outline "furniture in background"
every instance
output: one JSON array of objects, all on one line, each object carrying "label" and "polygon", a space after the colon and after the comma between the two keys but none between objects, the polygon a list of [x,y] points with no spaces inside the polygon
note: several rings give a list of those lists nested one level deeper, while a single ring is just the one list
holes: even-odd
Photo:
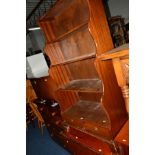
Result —
[{"label": "furniture in background", "polygon": [[129,42],[128,31],[125,24],[124,20],[125,19],[120,16],[114,16],[112,17],[108,20],[110,28],[113,41],[115,47],[117,47]]},{"label": "furniture in background", "polygon": [[127,43],[129,43],[129,22],[125,24],[126,36],[125,34],[126,42]]},{"label": "furniture in background", "polygon": [[51,136],[53,137],[54,134],[59,132],[63,130],[64,130],[60,124],[62,123],[62,119],[60,110],[60,106],[59,105],[56,101],[52,100],[40,99],[39,98],[34,101],[38,107],[38,109],[43,118],[45,122],[45,124]]},{"label": "furniture in background", "polygon": [[30,104],[26,104],[26,127],[28,130],[28,124],[31,124],[34,128],[35,126],[34,120],[36,119],[36,116],[33,112],[30,106],[28,105]]},{"label": "furniture in background", "polygon": [[31,82],[34,90],[37,96],[37,98],[42,99],[50,100],[52,101],[55,97],[55,93],[54,93],[56,89],[56,88],[55,84],[56,85],[52,78],[50,76],[46,76],[46,77],[39,78],[35,78],[31,79]]},{"label": "furniture in background", "polygon": [[43,135],[43,131],[44,121],[40,113],[39,113],[37,105],[34,103],[34,101],[37,97],[33,88],[31,84],[30,80],[26,80],[26,99],[27,99],[26,103],[27,107],[31,108],[31,112],[33,112],[33,113],[36,117],[38,121],[38,125],[41,130],[41,131]]}]

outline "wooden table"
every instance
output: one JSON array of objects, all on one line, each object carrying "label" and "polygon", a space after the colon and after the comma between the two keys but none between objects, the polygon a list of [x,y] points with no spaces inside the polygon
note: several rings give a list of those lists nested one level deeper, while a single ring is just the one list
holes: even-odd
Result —
[{"label": "wooden table", "polygon": [[129,44],[125,44],[117,48],[115,48],[103,54],[98,57],[100,60],[105,61],[112,60],[114,69],[118,84],[121,88],[123,96],[125,100],[126,108],[126,109],[129,114]]}]

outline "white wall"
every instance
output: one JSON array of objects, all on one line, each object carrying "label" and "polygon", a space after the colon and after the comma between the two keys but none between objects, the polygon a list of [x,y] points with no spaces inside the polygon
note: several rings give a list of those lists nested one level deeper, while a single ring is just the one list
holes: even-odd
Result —
[{"label": "white wall", "polygon": [[109,0],[108,2],[111,15],[111,16],[115,16],[120,15],[124,18],[125,18],[125,22],[127,23],[129,19],[129,0]]}]

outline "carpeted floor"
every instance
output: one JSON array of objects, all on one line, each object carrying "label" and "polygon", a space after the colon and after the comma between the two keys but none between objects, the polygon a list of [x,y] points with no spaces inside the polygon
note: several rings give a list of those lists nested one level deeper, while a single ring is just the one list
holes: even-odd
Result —
[{"label": "carpeted floor", "polygon": [[38,127],[37,124],[36,120],[35,122],[35,128],[32,127],[32,125],[28,125],[28,130],[26,132],[26,155],[71,155],[71,154],[59,145],[54,141],[51,138],[45,126],[44,127],[44,131],[42,136],[41,131]]}]

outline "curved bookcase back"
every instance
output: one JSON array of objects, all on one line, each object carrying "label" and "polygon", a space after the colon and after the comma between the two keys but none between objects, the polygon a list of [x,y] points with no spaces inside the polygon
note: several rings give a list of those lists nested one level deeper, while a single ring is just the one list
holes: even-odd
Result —
[{"label": "curved bookcase back", "polygon": [[89,9],[86,0],[72,0],[74,1],[66,0],[59,0],[56,5],[43,16],[44,17],[40,19],[40,24],[44,32],[46,37],[46,41],[49,42],[55,41],[63,38],[67,35],[83,26],[88,23],[89,19]]},{"label": "curved bookcase back", "polygon": [[61,64],[66,64],[77,61],[95,57],[96,53],[96,47],[93,39],[89,31],[87,26],[85,26],[77,30],[64,38],[51,43],[47,44],[45,50],[46,52],[46,48],[50,47],[50,54],[48,51],[48,54],[53,66]]}]

